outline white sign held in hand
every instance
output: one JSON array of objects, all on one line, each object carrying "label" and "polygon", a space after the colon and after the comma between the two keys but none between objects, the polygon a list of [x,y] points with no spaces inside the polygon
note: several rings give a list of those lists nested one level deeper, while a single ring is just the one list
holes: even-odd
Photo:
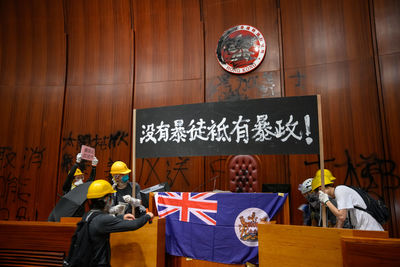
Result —
[{"label": "white sign held in hand", "polygon": [[84,145],[81,146],[81,151],[82,159],[90,161],[92,161],[95,155],[95,149],[91,147]]}]

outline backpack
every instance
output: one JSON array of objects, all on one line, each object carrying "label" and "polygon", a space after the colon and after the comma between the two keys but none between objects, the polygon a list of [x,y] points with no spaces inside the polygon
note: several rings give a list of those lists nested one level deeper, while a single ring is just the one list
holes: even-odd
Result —
[{"label": "backpack", "polygon": [[71,243],[68,255],[64,260],[63,267],[75,267],[92,266],[93,262],[91,262],[93,257],[92,254],[92,249],[91,240],[89,232],[89,224],[99,213],[90,212],[77,224],[77,228],[74,234],[71,239]]},{"label": "backpack", "polygon": [[381,199],[377,200],[372,197],[367,192],[362,189],[358,187],[348,186],[354,190],[361,196],[367,207],[368,208],[364,209],[360,207],[354,206],[354,208],[364,211],[368,213],[377,221],[381,224],[385,224],[388,220],[390,216],[389,210],[385,204]]}]

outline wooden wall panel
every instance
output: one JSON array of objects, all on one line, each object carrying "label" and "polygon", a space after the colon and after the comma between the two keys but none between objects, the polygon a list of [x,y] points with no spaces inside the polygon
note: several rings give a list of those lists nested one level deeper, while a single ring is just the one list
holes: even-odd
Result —
[{"label": "wooden wall panel", "polygon": [[[195,0],[187,0],[183,1],[173,0],[166,0],[146,1],[134,0],[133,10],[134,14],[135,40],[136,45],[135,50],[136,63],[141,67],[136,67],[136,84],[148,82],[166,81],[197,80],[202,79],[203,75],[203,44],[202,27],[200,17],[199,1]],[[185,88],[191,90],[198,88]],[[200,90],[199,94],[202,95]]]},{"label": "wooden wall panel", "polygon": [[37,0],[33,1],[0,1],[0,118],[2,122],[0,129],[0,188],[0,220],[46,220],[54,204],[54,199],[49,195],[41,192],[52,192],[56,185],[58,150],[58,146],[61,129],[62,109],[65,77],[65,40],[64,35],[62,1],[53,1]]},{"label": "wooden wall panel", "polygon": [[1,49],[0,58],[0,85],[22,85],[59,86],[64,84],[65,68],[65,43],[63,27],[62,1],[37,0],[33,1],[20,0],[18,1],[2,1],[0,6],[1,18],[1,28],[0,45]]},{"label": "wooden wall panel", "polygon": [[[369,164],[375,164],[384,158],[379,102],[377,98],[377,87],[370,26],[368,1],[298,1],[294,3],[290,1],[281,1],[282,18],[283,53],[284,57],[286,96],[314,94],[320,94],[322,99],[322,119],[324,135],[324,155],[326,162],[325,167],[331,170],[337,179],[336,184],[347,184],[360,185],[380,196],[385,195],[381,175],[374,173]],[[289,163],[291,184],[298,184],[307,178],[312,177],[319,168],[318,163],[318,156],[290,156]],[[300,213],[296,209],[305,200],[300,196],[293,196],[300,193],[296,189],[291,195],[292,203],[291,209],[293,214]],[[301,224],[301,216],[292,216],[294,223]],[[349,176],[350,171],[354,171],[356,177]]]},{"label": "wooden wall panel", "polygon": [[400,159],[400,148],[398,141],[400,134],[400,118],[399,120],[400,108],[399,106],[400,98],[399,88],[400,84],[400,53],[395,53],[397,54],[381,56],[380,61],[383,92],[384,112],[386,121],[388,152],[388,157],[386,162],[387,170],[387,185],[389,188],[389,193],[391,197],[392,218],[392,222],[395,227],[393,230],[395,236],[399,236],[400,232],[399,226],[400,212],[400,171],[399,167]]},{"label": "wooden wall panel", "polygon": [[203,91],[203,81],[199,79],[193,80],[166,81],[162,82],[138,83],[135,88],[135,100],[134,105],[136,109],[144,108],[148,108],[160,106],[179,105],[185,104],[202,103],[203,101],[203,95],[201,94]]},{"label": "wooden wall panel", "polygon": [[[203,59],[203,30],[200,15],[199,1],[195,0],[183,1],[169,1],[165,0],[143,1],[133,1],[135,40],[135,88],[134,107],[138,109],[154,107],[197,103],[204,102]],[[191,191],[204,182],[203,157],[184,157],[176,158],[136,159],[137,179],[143,188],[168,181],[173,191]]]},{"label": "wooden wall panel", "polygon": [[128,84],[132,83],[133,57],[130,4],[129,0],[118,1],[116,0],[109,0],[99,1],[93,0],[87,1],[71,0],[67,0],[65,6],[68,40],[69,55],[68,62],[68,85],[95,84]]},{"label": "wooden wall panel", "polygon": [[382,108],[383,113],[381,117],[385,128],[384,134],[387,151],[387,159],[386,163],[387,169],[387,185],[389,188],[390,203],[393,229],[392,234],[398,237],[400,234],[399,219],[400,221],[400,171],[399,167],[400,161],[400,148],[398,144],[398,139],[400,135],[399,107],[400,97],[399,89],[400,83],[400,5],[398,1],[382,0],[374,1],[374,8],[378,56],[379,60],[381,82]]},{"label": "wooden wall panel", "polygon": [[372,7],[374,11],[375,24],[376,30],[376,36],[378,48],[378,54],[380,55],[398,53],[400,52],[400,27],[399,29],[400,21],[400,3],[396,0],[374,0]]},{"label": "wooden wall panel", "polygon": [[348,1],[344,0],[332,1],[311,0],[295,1],[281,0],[282,18],[282,30],[284,61],[285,68],[289,68],[300,67],[306,65],[314,65],[363,58],[373,56],[372,47],[368,4],[368,0],[360,0]]},{"label": "wooden wall panel", "polygon": [[[68,35],[68,55],[67,84],[65,96],[64,119],[61,143],[60,168],[58,187],[59,193],[69,170],[75,162],[76,155],[80,150],[81,145],[88,145],[96,149],[96,156],[99,160],[96,178],[108,179],[111,164],[117,160],[122,160],[130,167],[131,143],[133,80],[133,34],[131,26],[131,20],[130,1],[112,1],[81,1],[70,0],[65,1],[66,27]],[[90,162],[85,162],[82,167],[88,178],[91,169]]]}]

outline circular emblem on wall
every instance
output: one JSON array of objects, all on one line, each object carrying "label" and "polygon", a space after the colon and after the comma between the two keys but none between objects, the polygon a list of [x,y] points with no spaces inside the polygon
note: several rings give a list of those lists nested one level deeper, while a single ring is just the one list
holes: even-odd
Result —
[{"label": "circular emblem on wall", "polygon": [[260,65],[266,53],[266,45],[265,40],[261,32],[254,27],[247,25],[238,25],[225,31],[219,40],[216,51],[217,59],[219,63],[226,71],[237,74],[242,74],[250,72]]},{"label": "circular emblem on wall", "polygon": [[258,208],[249,208],[242,211],[237,217],[235,221],[234,227],[237,238],[245,245],[251,247],[258,246],[258,223],[262,221],[264,222],[269,221],[269,217],[266,212]]}]

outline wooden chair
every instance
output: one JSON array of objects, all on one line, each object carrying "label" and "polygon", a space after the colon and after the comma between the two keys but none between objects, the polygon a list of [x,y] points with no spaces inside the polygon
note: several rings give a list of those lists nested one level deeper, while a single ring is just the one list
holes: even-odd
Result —
[{"label": "wooden chair", "polygon": [[226,165],[228,185],[228,190],[232,192],[260,192],[259,184],[258,180],[261,173],[261,162],[259,157],[255,155],[237,155],[233,156],[229,156],[227,160]]}]

